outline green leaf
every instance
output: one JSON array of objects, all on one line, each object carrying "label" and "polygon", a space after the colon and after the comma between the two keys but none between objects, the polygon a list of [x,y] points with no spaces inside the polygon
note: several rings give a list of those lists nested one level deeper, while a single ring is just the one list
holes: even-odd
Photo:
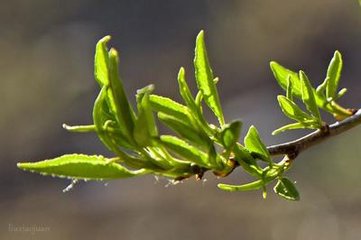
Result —
[{"label": "green leaf", "polygon": [[278,101],[282,111],[288,117],[299,122],[304,122],[308,120],[314,120],[314,117],[306,113],[299,108],[294,102],[287,98],[281,95],[280,94],[277,98]]},{"label": "green leaf", "polygon": [[137,91],[136,100],[137,98],[138,113],[138,117],[135,122],[134,130],[133,135],[136,142],[142,147],[147,146],[151,146],[152,138],[157,136],[158,134],[157,128],[155,124],[154,118],[149,99],[150,93],[153,91],[154,87],[153,85],[149,85],[149,86]]},{"label": "green leaf", "polygon": [[347,91],[347,89],[346,88],[343,88],[337,93],[337,97],[336,95],[335,100],[341,98]]},{"label": "green leaf", "polygon": [[50,175],[58,177],[63,177],[79,179],[99,180],[106,179],[112,179],[134,177],[132,176],[142,175],[148,173],[145,170],[131,171],[127,169],[119,164],[110,161],[102,156],[91,156],[80,154],[69,154],[49,160],[46,160],[38,162],[28,163],[18,163],[17,165],[20,169],[39,173],[45,175]]},{"label": "green leaf", "polygon": [[118,52],[114,49],[109,50],[109,58],[110,62],[109,67],[110,73],[109,71],[110,88],[108,92],[108,101],[112,111],[113,111],[116,118],[118,122],[121,131],[126,137],[131,143],[133,139],[132,135],[134,127],[134,118],[135,120],[134,112],[130,105],[126,96],[122,82],[119,76],[119,72],[118,68],[119,62]]},{"label": "green leaf", "polygon": [[277,183],[274,188],[274,192],[278,194],[280,196],[288,200],[298,201],[300,198],[299,192],[297,190],[294,184],[288,179],[284,177],[284,178],[279,179]]},{"label": "green leaf", "polygon": [[199,89],[202,93],[206,103],[214,113],[218,119],[221,126],[224,124],[224,119],[222,109],[220,103],[219,96],[215,85],[213,73],[210,67],[205,44],[204,37],[204,31],[202,30],[198,35],[196,40],[195,57],[194,61],[195,73],[196,81]]},{"label": "green leaf", "polygon": [[292,94],[297,97],[301,99],[302,97],[301,83],[299,77],[297,73],[282,66],[276,62],[275,61],[271,61],[270,63],[270,67],[274,76],[276,79],[279,85],[285,90],[287,90],[288,83],[288,79],[290,79],[292,86]]},{"label": "green leaf", "polygon": [[70,126],[64,123],[62,126],[64,129],[70,132],[83,133],[93,132],[97,130],[96,129],[95,125],[82,125],[74,126]]},{"label": "green leaf", "polygon": [[205,167],[209,166],[208,160],[208,156],[197,148],[189,144],[183,140],[178,138],[174,136],[167,135],[163,135],[159,138],[165,147],[184,159],[184,160],[195,163],[200,166],[204,166]]},{"label": "green leaf", "polygon": [[244,140],[245,146],[252,154],[256,154],[256,156],[265,161],[271,162],[271,158],[269,153],[266,147],[262,141],[256,128],[252,125],[249,129],[248,133],[246,135]]},{"label": "green leaf", "polygon": [[159,111],[158,116],[159,120],[167,126],[174,131],[180,136],[188,141],[194,143],[198,148],[198,146],[204,148],[208,147],[210,143],[210,140],[206,134],[198,129],[195,128],[191,125],[187,125],[187,123],[179,119]]},{"label": "green leaf", "polygon": [[[274,76],[279,84],[283,89],[287,91],[287,80],[290,76],[290,80],[292,85],[292,95],[297,98],[302,99],[302,83],[297,73],[286,68],[274,61],[270,61],[270,66]],[[325,97],[321,94],[320,95],[320,91],[316,93],[316,89],[312,89],[312,92],[314,92],[316,102],[319,107],[332,112],[332,108],[331,110],[328,104],[327,106],[327,101]]]},{"label": "green leaf", "polygon": [[256,161],[248,150],[240,144],[238,142],[233,149],[233,151],[235,159],[242,168],[249,173],[254,176],[258,177],[262,174],[262,170],[258,165]]},{"label": "green leaf", "polygon": [[307,122],[307,121],[305,122],[299,122],[286,125],[281,127],[277,129],[272,132],[272,135],[276,135],[287,130],[302,129],[308,128],[315,129],[319,128],[318,124],[317,124],[313,121]]},{"label": "green leaf", "polygon": [[116,140],[109,132],[105,130],[106,123],[111,123],[111,122],[115,123],[116,121],[109,108],[107,100],[107,86],[103,86],[94,104],[93,113],[93,120],[96,128],[97,134],[99,138],[108,149],[116,153],[119,152],[119,147],[118,149],[117,143],[125,147],[129,147],[129,144],[122,134],[123,133],[118,133],[119,138],[117,142],[115,142]]},{"label": "green leaf", "polygon": [[191,120],[191,116],[187,107],[169,98],[152,94],[149,99],[152,107],[156,112],[162,112],[166,114],[177,118],[181,120],[190,124]]},{"label": "green leaf", "polygon": [[343,64],[341,53],[339,51],[335,51],[334,55],[328,67],[326,78],[330,79],[327,83],[326,92],[326,97],[329,98],[335,98],[336,96],[340,78]]},{"label": "green leaf", "polygon": [[253,182],[241,185],[235,185],[225,184],[221,183],[216,186],[222,190],[231,192],[238,191],[246,191],[262,189],[264,184],[263,181],[264,180],[258,180]]},{"label": "green leaf", "polygon": [[319,98],[326,99],[326,95],[325,94],[326,88],[328,84],[328,82],[330,79],[326,77],[324,81],[316,88],[316,93]]},{"label": "green leaf", "polygon": [[222,145],[228,150],[232,150],[233,147],[237,142],[239,138],[241,128],[242,124],[240,121],[234,121],[229,124],[224,125],[222,129],[220,134]]},{"label": "green leaf", "polygon": [[178,81],[180,93],[183,99],[186,104],[192,111],[192,112],[197,114],[197,107],[195,101],[195,100],[192,95],[188,85],[185,78],[185,71],[183,67],[181,68],[180,69],[178,75]]},{"label": "green leaf", "polygon": [[293,101],[293,97],[292,86],[291,77],[289,74],[287,80],[287,85],[286,96],[289,100]]},{"label": "green leaf", "polygon": [[302,96],[302,100],[310,112],[319,122],[321,125],[321,118],[317,104],[315,99],[315,95],[314,91],[315,91],[312,87],[308,78],[304,72],[302,71],[299,72],[299,77],[301,81]]},{"label": "green leaf", "polygon": [[110,36],[106,36],[101,39],[100,39],[96,45],[95,57],[94,64],[94,73],[96,81],[98,82],[101,87],[104,86],[108,86],[109,84],[109,71],[108,73],[109,65],[109,59],[108,52],[106,44],[110,41],[111,37]]}]

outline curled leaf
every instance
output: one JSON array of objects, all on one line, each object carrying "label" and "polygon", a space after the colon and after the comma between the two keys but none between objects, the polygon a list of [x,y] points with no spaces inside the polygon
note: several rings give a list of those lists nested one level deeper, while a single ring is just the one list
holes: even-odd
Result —
[{"label": "curled leaf", "polygon": [[109,59],[108,52],[106,44],[110,41],[111,37],[110,36],[106,36],[101,39],[100,39],[96,45],[96,48],[94,62],[94,73],[96,81],[98,82],[101,87],[110,85],[109,84]]}]

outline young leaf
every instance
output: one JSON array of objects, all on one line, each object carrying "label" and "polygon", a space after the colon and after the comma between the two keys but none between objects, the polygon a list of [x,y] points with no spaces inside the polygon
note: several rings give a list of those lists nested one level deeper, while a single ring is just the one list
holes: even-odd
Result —
[{"label": "young leaf", "polygon": [[287,90],[288,83],[288,79],[290,79],[292,86],[292,94],[298,98],[302,98],[301,83],[298,74],[282,66],[276,62],[275,61],[271,61],[270,63],[270,67],[274,76],[276,79],[279,85],[285,90]]},{"label": "young leaf", "polygon": [[178,138],[173,136],[167,135],[163,135],[159,138],[165,147],[184,159],[184,160],[195,163],[200,166],[202,166],[206,167],[209,165],[208,160],[208,156],[197,148]]},{"label": "young leaf", "polygon": [[[274,76],[279,84],[283,89],[287,91],[287,82],[288,76],[290,76],[290,80],[292,84],[292,95],[297,98],[302,99],[302,83],[297,73],[290,70],[271,60],[270,65],[270,66]],[[315,100],[318,106],[328,111],[330,111],[327,104],[326,98],[324,97],[320,94],[316,94],[316,90],[312,89],[312,93],[313,91],[315,95]]]},{"label": "young leaf", "polygon": [[307,108],[310,112],[318,121],[321,125],[321,118],[317,104],[315,98],[315,94],[313,89],[308,78],[304,72],[302,71],[299,72],[299,77],[301,81],[302,99]]},{"label": "young leaf", "polygon": [[63,177],[81,179],[98,180],[107,179],[126,178],[145,174],[148,172],[145,170],[131,171],[127,169],[119,164],[112,162],[102,156],[97,156],[95,155],[91,156],[80,154],[69,154],[49,160],[46,160],[38,162],[28,163],[18,163],[17,165],[20,169],[39,173],[45,175],[50,175],[59,177]]},{"label": "young leaf", "polygon": [[130,142],[132,141],[132,135],[134,127],[134,112],[129,103],[124,90],[122,82],[119,76],[119,72],[118,68],[119,62],[118,52],[114,49],[109,50],[109,72],[110,88],[108,92],[108,101],[110,105],[111,109],[114,113],[117,120],[119,124],[120,129]]},{"label": "young leaf", "polygon": [[256,128],[252,125],[249,129],[248,133],[246,135],[244,140],[245,146],[251,153],[256,154],[256,156],[265,161],[271,162],[271,158],[269,153],[266,147],[262,141]]},{"label": "young leaf", "polygon": [[222,190],[231,192],[238,191],[246,191],[262,189],[264,184],[263,180],[260,179],[253,182],[241,185],[237,185],[223,184],[221,183],[216,186]]},{"label": "young leaf", "polygon": [[347,91],[347,89],[346,88],[342,88],[337,94],[338,95],[334,98],[337,99],[338,99],[342,97]]},{"label": "young leaf", "polygon": [[70,132],[83,133],[93,132],[97,130],[96,129],[95,125],[85,125],[71,126],[64,123],[62,126],[64,129]]},{"label": "young leaf", "polygon": [[297,190],[294,184],[288,179],[284,177],[280,179],[279,179],[277,183],[274,188],[274,192],[278,194],[280,196],[288,200],[298,201],[300,198],[299,192]]},{"label": "young leaf", "polygon": [[156,112],[162,112],[166,114],[177,118],[182,121],[189,123],[191,122],[191,117],[189,113],[189,111],[187,107],[169,98],[152,94],[149,99],[152,107]]},{"label": "young leaf", "polygon": [[258,165],[256,161],[252,156],[250,152],[240,144],[238,142],[233,149],[233,154],[234,152],[235,159],[242,168],[249,173],[254,176],[258,177],[262,174],[262,170]]},{"label": "young leaf", "polygon": [[210,140],[208,136],[203,132],[195,128],[191,125],[187,125],[187,123],[179,119],[169,115],[162,112],[158,112],[158,116],[159,120],[165,124],[167,126],[174,131],[180,136],[188,141],[193,143],[197,146],[205,148],[209,146],[210,142]]},{"label": "young leaf", "polygon": [[153,114],[149,101],[149,95],[154,89],[153,85],[149,85],[149,86],[137,91],[136,100],[137,98],[138,113],[138,117],[135,122],[133,136],[136,142],[142,147],[146,146],[150,146],[152,138],[158,135],[157,127],[156,127],[154,119]]},{"label": "young leaf", "polygon": [[106,45],[108,41],[110,41],[111,37],[110,36],[106,36],[101,39],[100,39],[96,45],[95,57],[94,64],[94,73],[96,81],[98,82],[101,87],[104,86],[108,86],[109,84],[109,71],[108,73],[109,65],[109,59],[107,47]]},{"label": "young leaf", "polygon": [[239,138],[241,128],[242,124],[240,121],[234,121],[229,124],[224,125],[224,126],[220,134],[222,144],[227,150],[231,150],[233,147],[237,142]]},{"label": "young leaf", "polygon": [[[116,153],[120,150],[119,149],[113,138],[104,130],[104,125],[108,122],[114,120],[115,122],[115,117],[111,114],[107,101],[107,87],[103,86],[96,100],[95,101],[93,111],[93,120],[96,128],[97,134],[99,138],[108,149]],[[122,145],[125,146],[129,146],[129,145],[126,140],[123,140],[123,142],[118,142]]]},{"label": "young leaf", "polygon": [[293,101],[293,97],[292,86],[291,77],[289,74],[287,80],[287,85],[286,96],[289,100]]},{"label": "young leaf", "polygon": [[282,111],[288,117],[299,122],[304,122],[308,120],[313,120],[314,118],[300,109],[294,102],[287,98],[281,95],[280,94],[277,98],[278,101]]},{"label": "young leaf", "polygon": [[197,107],[194,99],[192,95],[188,85],[185,78],[185,71],[183,67],[181,68],[180,69],[178,75],[178,81],[180,93],[183,99],[187,106],[191,109],[193,113],[197,113]]},{"label": "young leaf", "polygon": [[308,128],[315,129],[319,128],[319,125],[313,121],[307,121],[305,122],[299,122],[286,125],[281,127],[277,129],[272,132],[272,135],[276,135],[287,130],[301,129]]},{"label": "young leaf", "polygon": [[219,96],[214,82],[214,78],[209,62],[206,49],[204,38],[204,31],[202,30],[198,35],[196,41],[195,56],[194,60],[195,74],[197,84],[199,89],[202,93],[206,103],[214,113],[218,119],[221,126],[224,124],[224,119],[222,109],[220,103]]},{"label": "young leaf", "polygon": [[326,99],[326,93],[325,95],[327,84],[328,86],[328,82],[330,79],[326,77],[324,81],[316,88],[316,94],[319,98]]},{"label": "young leaf", "polygon": [[341,74],[341,72],[343,64],[341,53],[339,51],[335,51],[334,55],[328,67],[326,78],[330,79],[329,80],[326,89],[326,97],[329,98],[335,98],[336,96],[337,91]]}]

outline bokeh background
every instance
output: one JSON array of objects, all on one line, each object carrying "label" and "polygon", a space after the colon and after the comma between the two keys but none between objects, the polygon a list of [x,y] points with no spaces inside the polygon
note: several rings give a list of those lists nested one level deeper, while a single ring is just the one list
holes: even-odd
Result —
[{"label": "bokeh background", "polygon": [[[171,239],[272,239],[276,240],[291,239],[361,239],[361,131],[360,127],[322,144],[300,155],[288,175],[297,182],[302,200],[296,203],[282,200],[273,194],[270,187],[268,199],[263,201],[260,192],[228,193],[216,189],[217,179],[208,173],[205,183],[192,180],[170,187],[165,179],[156,180],[151,176],[134,179],[106,182],[81,182],[72,192],[62,193],[69,181],[22,172],[15,167],[18,161],[33,161],[50,158],[66,153],[110,154],[93,134],[70,134],[61,128],[62,123],[76,124],[91,123],[92,104],[99,90],[93,78],[93,58],[95,42],[108,33],[112,35],[111,45],[120,50],[122,75],[128,95],[132,100],[137,89],[151,83],[156,84],[156,93],[178,98],[176,76],[180,66],[185,66],[189,82],[194,80],[192,63],[195,35],[204,28],[210,58],[215,74],[220,77],[219,90],[227,119],[241,118],[244,122],[243,136],[250,124],[256,125],[267,143],[274,144],[301,136],[305,132],[297,131],[272,137],[270,132],[289,121],[281,114],[276,101],[276,95],[282,93],[269,69],[269,60],[275,60],[292,69],[304,69],[314,84],[322,83],[328,63],[336,49],[342,52],[344,60],[342,87],[349,87],[349,92],[341,102],[347,107],[361,107],[361,89],[361,9],[356,0],[305,0],[301,1],[277,0],[180,1],[152,0],[69,1],[51,0],[1,0],[0,11],[0,239]],[[248,178],[238,171],[223,181],[231,183],[245,182]],[[47,231],[30,233],[13,231],[15,227],[46,227]]]}]

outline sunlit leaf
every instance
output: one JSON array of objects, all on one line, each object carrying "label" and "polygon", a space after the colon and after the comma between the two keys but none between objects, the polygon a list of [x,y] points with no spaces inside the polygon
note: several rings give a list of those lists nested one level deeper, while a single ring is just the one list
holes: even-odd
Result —
[{"label": "sunlit leaf", "polygon": [[101,39],[100,39],[96,45],[95,57],[94,64],[94,73],[96,81],[98,82],[101,87],[104,86],[108,86],[109,84],[109,71],[108,73],[109,65],[109,59],[108,52],[106,44],[110,41],[111,37],[110,36],[106,36]]},{"label": "sunlit leaf", "polygon": [[340,78],[343,64],[341,53],[339,51],[335,51],[333,58],[332,58],[328,67],[326,78],[330,79],[327,83],[326,92],[326,97],[329,98],[335,98],[336,96]]},{"label": "sunlit leaf", "polygon": [[301,81],[302,96],[302,100],[312,115],[321,123],[321,118],[317,104],[315,98],[315,94],[310,82],[306,74],[302,71],[299,72],[299,77]]},{"label": "sunlit leaf", "polygon": [[252,154],[256,154],[260,159],[267,161],[271,161],[270,155],[266,147],[261,139],[257,130],[254,126],[251,126],[249,129],[248,133],[246,135],[244,140],[245,146]]},{"label": "sunlit leaf", "polygon": [[107,100],[107,86],[103,86],[94,104],[93,111],[93,119],[97,133],[99,138],[108,149],[116,153],[120,150],[117,145],[118,144],[125,147],[130,147],[129,143],[122,134],[123,133],[119,132],[115,135],[117,135],[118,139],[110,134],[110,132],[106,131],[105,127],[106,127],[107,123],[116,123],[115,117],[112,114],[109,108]]},{"label": "sunlit leaf", "polygon": [[146,87],[137,91],[136,99],[137,99],[138,116],[135,122],[134,130],[133,135],[136,142],[141,146],[148,146],[152,144],[152,138],[158,135],[157,127],[156,127],[152,110],[149,99],[150,94],[153,90],[153,84]]},{"label": "sunlit leaf", "polygon": [[307,129],[305,128],[315,129],[319,128],[319,125],[313,121],[307,122],[308,121],[304,122],[299,122],[286,125],[281,127],[277,129],[272,132],[272,135],[276,135],[280,133],[288,130],[301,129]]},{"label": "sunlit leaf", "polygon": [[162,112],[168,115],[173,116],[181,120],[182,121],[189,122],[187,123],[191,122],[190,117],[191,119],[189,111],[187,107],[169,98],[152,94],[149,99],[152,107],[154,111],[158,112]]},{"label": "sunlit leaf", "polygon": [[287,82],[286,96],[289,100],[293,101],[293,91],[292,86],[291,77],[292,76],[288,75]]},{"label": "sunlit leaf", "polygon": [[218,93],[215,85],[213,73],[210,66],[207,54],[204,38],[204,31],[201,31],[198,35],[196,41],[195,56],[194,63],[195,71],[195,75],[198,87],[201,92],[206,103],[214,113],[218,119],[220,125],[224,125],[224,120],[223,113],[221,107]]},{"label": "sunlit leaf", "polygon": [[239,138],[241,128],[242,124],[240,121],[234,121],[229,124],[224,125],[222,129],[220,134],[222,143],[226,150],[231,150],[233,147],[237,142]]},{"label": "sunlit leaf", "polygon": [[109,73],[110,87],[108,93],[108,99],[111,109],[114,113],[117,120],[119,124],[120,131],[127,137],[128,141],[132,141],[132,135],[134,127],[134,118],[135,120],[134,112],[130,105],[126,96],[122,82],[119,75],[118,64],[119,66],[119,59],[117,51],[114,49],[109,50]]},{"label": "sunlit leaf", "polygon": [[292,94],[297,97],[301,99],[302,97],[301,83],[298,74],[295,72],[286,68],[274,61],[271,61],[270,64],[271,69],[274,76],[280,86],[285,90],[287,90],[288,83],[288,79],[290,79],[292,86]]},{"label": "sunlit leaf", "polygon": [[249,173],[254,176],[255,176],[259,177],[262,172],[262,170],[258,165],[255,158],[253,158],[253,157],[249,151],[244,147],[241,144],[237,143],[233,149],[233,151],[235,159],[242,168]]},{"label": "sunlit leaf", "polygon": [[209,166],[207,154],[201,151],[197,148],[189,144],[183,140],[174,136],[166,135],[162,135],[160,138],[161,141],[167,149],[171,150],[174,153],[185,160],[191,162],[198,164],[200,166]]},{"label": "sunlit leaf", "polygon": [[222,190],[231,192],[238,191],[246,191],[262,189],[262,188],[264,184],[262,180],[258,180],[253,182],[241,185],[237,185],[225,184],[221,183],[216,186]]},{"label": "sunlit leaf", "polygon": [[210,142],[210,140],[206,134],[200,130],[195,128],[191,125],[188,125],[187,122],[182,121],[182,120],[159,111],[158,116],[159,120],[165,124],[167,126],[174,131],[181,137],[188,141],[193,143],[197,146],[201,148],[204,148],[209,146]]},{"label": "sunlit leaf", "polygon": [[91,156],[80,154],[69,154],[63,156],[48,160],[38,162],[18,163],[18,167],[23,170],[31,171],[45,175],[50,175],[58,177],[63,177],[79,179],[99,180],[106,179],[127,178],[148,173],[144,170],[133,171],[129,170],[117,163],[113,162],[109,162],[109,159],[107,159],[102,156]]},{"label": "sunlit leaf", "polygon": [[178,81],[180,93],[183,99],[187,106],[191,109],[193,113],[197,113],[197,107],[195,101],[195,100],[192,95],[188,85],[185,78],[185,71],[183,67],[181,68],[180,69],[178,75]]},{"label": "sunlit leaf", "polygon": [[284,96],[280,95],[277,98],[278,101],[281,108],[281,109],[286,116],[292,119],[300,122],[304,122],[308,120],[312,120],[315,118],[314,117],[306,113],[299,108],[294,102]]},{"label": "sunlit leaf", "polygon": [[[288,82],[289,77],[292,85],[292,95],[297,98],[302,99],[302,84],[300,79],[299,74],[282,66],[276,62],[271,60],[270,65],[272,72],[278,83],[286,92],[287,90]],[[315,100],[318,106],[328,111],[331,109],[326,106],[327,102],[325,97],[324,97],[320,94],[316,94],[316,90],[314,89],[311,91],[315,92]]]}]

